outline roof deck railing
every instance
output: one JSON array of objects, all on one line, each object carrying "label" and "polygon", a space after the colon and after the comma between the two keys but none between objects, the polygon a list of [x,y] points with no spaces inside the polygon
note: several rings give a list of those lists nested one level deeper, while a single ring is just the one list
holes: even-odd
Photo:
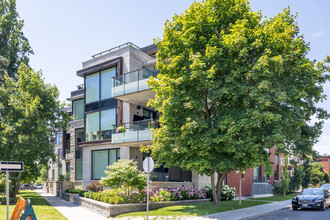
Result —
[{"label": "roof deck railing", "polygon": [[95,58],[102,55],[102,54],[111,52],[119,49],[123,47],[130,46],[135,47],[135,48],[140,50],[141,48],[134,44],[130,42],[129,42],[122,44],[118,46],[112,48],[101,52],[94,55],[91,57]]}]

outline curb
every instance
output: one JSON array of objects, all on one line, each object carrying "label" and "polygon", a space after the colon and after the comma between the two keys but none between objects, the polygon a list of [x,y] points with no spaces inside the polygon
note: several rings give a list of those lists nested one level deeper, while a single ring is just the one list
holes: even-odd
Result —
[{"label": "curb", "polygon": [[262,213],[263,214],[257,214],[252,216],[241,218],[239,219],[242,220],[248,220],[260,217],[274,213],[278,211],[289,209],[293,206],[290,205],[288,206],[274,210]]}]

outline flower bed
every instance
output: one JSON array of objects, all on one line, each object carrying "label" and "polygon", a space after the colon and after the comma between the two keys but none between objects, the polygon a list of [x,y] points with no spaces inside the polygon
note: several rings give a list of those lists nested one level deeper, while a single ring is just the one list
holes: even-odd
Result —
[{"label": "flower bed", "polygon": [[[111,204],[119,204],[140,203],[146,203],[147,197],[147,191],[143,190],[125,195],[121,189],[112,189],[108,190],[105,190],[101,192],[86,192],[84,197]],[[150,191],[149,196],[150,202],[174,201],[184,200],[201,199],[205,199],[206,195],[203,191],[195,188],[185,187],[180,187],[178,188],[171,188],[161,189],[154,192]]]}]

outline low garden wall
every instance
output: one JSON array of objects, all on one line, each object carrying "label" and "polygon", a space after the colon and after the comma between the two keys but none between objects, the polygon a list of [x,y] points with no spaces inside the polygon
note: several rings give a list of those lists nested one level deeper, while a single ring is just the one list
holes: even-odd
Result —
[{"label": "low garden wall", "polygon": [[[119,214],[132,212],[139,211],[146,211],[146,203],[141,203],[119,204],[115,204],[115,205],[102,202],[91,199],[85,198],[75,194],[64,193],[63,199],[72,202],[90,210],[97,213],[107,217],[111,217]],[[169,206],[190,204],[204,202],[209,202],[211,199],[196,199],[192,200],[169,201],[159,202],[149,203],[149,209],[151,210]]]}]

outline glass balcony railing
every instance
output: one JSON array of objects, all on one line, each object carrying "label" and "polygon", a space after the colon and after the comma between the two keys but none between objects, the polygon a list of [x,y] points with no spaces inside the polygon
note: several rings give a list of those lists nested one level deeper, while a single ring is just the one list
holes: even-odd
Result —
[{"label": "glass balcony railing", "polygon": [[154,67],[147,67],[149,68],[145,68],[135,71],[131,72],[121,75],[113,77],[113,84],[112,91],[113,97],[119,96],[149,89],[148,85],[146,83],[150,76],[156,77],[159,72],[158,70],[154,69]]},{"label": "glass balcony railing", "polygon": [[152,137],[151,129],[159,127],[158,126],[158,122],[154,120],[150,119],[146,120],[145,120],[129,123],[124,123],[119,125],[115,125],[115,133],[112,134],[112,143],[122,143],[133,142],[144,141],[148,141],[152,139],[151,135]]}]

